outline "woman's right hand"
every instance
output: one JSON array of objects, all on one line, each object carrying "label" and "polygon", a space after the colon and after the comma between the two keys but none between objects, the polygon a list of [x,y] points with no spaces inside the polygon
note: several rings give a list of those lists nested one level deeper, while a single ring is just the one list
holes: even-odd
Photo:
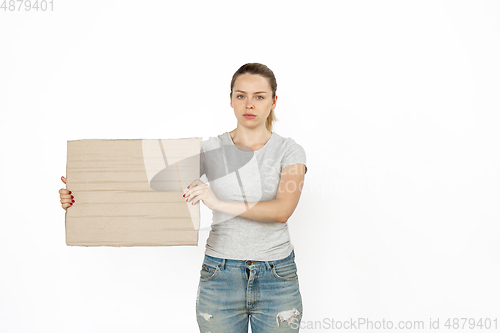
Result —
[{"label": "woman's right hand", "polygon": [[[62,205],[62,208],[66,210],[69,206],[73,205],[74,201],[75,202],[73,194],[72,196],[70,191],[66,189],[62,188],[59,191],[61,200],[60,201]],[[64,184],[66,184],[66,179],[63,175],[61,178],[61,179]]]}]

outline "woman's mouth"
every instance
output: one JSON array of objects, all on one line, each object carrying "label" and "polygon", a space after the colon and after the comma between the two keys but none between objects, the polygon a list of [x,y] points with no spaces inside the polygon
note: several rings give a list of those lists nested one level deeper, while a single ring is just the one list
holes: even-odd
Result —
[{"label": "woman's mouth", "polygon": [[248,119],[252,119],[256,117],[256,115],[250,114],[244,114],[243,116]]}]

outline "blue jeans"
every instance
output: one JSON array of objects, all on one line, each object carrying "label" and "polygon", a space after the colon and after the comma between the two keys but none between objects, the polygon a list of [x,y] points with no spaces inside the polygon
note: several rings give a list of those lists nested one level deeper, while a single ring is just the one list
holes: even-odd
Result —
[{"label": "blue jeans", "polygon": [[252,333],[298,332],[302,315],[302,300],[299,287],[294,251],[286,258],[273,261],[248,261],[225,259],[205,255],[201,271],[196,303],[197,321],[201,332],[222,333],[247,333],[249,320],[251,325]]}]

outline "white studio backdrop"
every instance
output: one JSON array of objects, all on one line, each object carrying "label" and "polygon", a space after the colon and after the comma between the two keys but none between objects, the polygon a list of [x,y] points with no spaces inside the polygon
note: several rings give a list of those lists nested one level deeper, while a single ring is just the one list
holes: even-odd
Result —
[{"label": "white studio backdrop", "polygon": [[65,245],[64,212],[59,202],[60,177],[66,173],[66,141],[90,138],[115,139],[204,137],[216,136],[236,128],[236,119],[229,105],[229,85],[232,74],[245,62],[261,62],[272,68],[278,80],[277,133],[294,139],[306,149],[308,170],[300,203],[288,222],[295,253],[304,308],[302,332],[332,331],[332,319],[340,323],[364,318],[374,326],[356,327],[357,332],[376,332],[381,322],[407,323],[405,331],[414,331],[421,320],[426,331],[434,320],[433,331],[448,332],[447,318],[490,319],[500,330],[500,211],[499,101],[500,81],[500,4],[496,1],[199,1],[53,1],[53,11],[0,9],[0,133],[1,139],[0,332],[197,332],[195,297],[212,212],[203,205],[199,247],[69,247]]}]

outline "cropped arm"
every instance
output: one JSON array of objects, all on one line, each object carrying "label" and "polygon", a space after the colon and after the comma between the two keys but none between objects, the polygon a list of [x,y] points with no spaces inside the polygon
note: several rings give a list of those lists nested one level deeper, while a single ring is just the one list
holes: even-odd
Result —
[{"label": "cropped arm", "polygon": [[282,169],[281,176],[276,198],[268,201],[251,202],[229,201],[222,201],[213,209],[234,216],[238,216],[256,221],[265,222],[278,222],[285,223],[293,213],[299,201],[304,182],[305,168],[305,164],[293,164]]},{"label": "cropped arm", "polygon": [[271,200],[256,202],[226,201],[222,201],[213,209],[230,215],[231,215],[262,222],[281,222],[281,218],[279,211],[281,207],[280,202],[276,199]]}]

